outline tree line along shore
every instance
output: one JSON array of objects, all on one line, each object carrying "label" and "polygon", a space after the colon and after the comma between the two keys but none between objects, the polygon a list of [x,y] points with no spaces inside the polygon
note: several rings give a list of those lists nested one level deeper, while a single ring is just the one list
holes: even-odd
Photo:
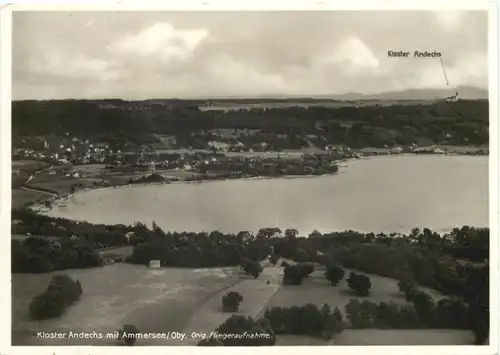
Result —
[{"label": "tree line along shore", "polygon": [[[257,333],[265,329],[274,340],[276,334],[301,334],[328,338],[348,327],[394,329],[432,328],[470,329],[475,333],[477,344],[483,344],[489,335],[489,228],[460,227],[441,235],[428,229],[414,229],[408,234],[379,234],[350,231],[327,233],[312,232],[308,237],[300,236],[295,229],[263,228],[255,234],[248,232],[226,234],[215,231],[210,233],[165,232],[154,223],[152,229],[140,223],[129,226],[121,225],[98,225],[38,215],[28,210],[14,210],[12,216],[12,233],[30,235],[23,242],[12,240],[12,273],[39,273],[76,268],[103,267],[106,263],[102,254],[103,247],[113,246],[130,246],[133,250],[132,254],[113,261],[147,265],[156,260],[160,267],[183,267],[187,268],[239,266],[241,271],[254,278],[259,278],[266,260],[275,265],[280,260],[286,260],[279,265],[283,268],[283,287],[301,287],[302,281],[316,269],[323,269],[325,277],[334,288],[344,277],[353,295],[362,299],[354,299],[346,310],[349,319],[342,319],[334,305],[327,305],[322,309],[309,305],[298,305],[292,309],[285,308],[269,309],[263,319],[251,319],[235,314],[219,327],[219,333]],[[33,303],[32,317],[58,316],[69,306],[85,295],[85,285],[65,281],[70,290],[62,293],[52,286]],[[390,303],[370,303],[370,278],[365,273],[397,279],[399,291],[411,304],[404,307]],[[232,339],[203,341],[200,345],[270,345],[269,339]],[[221,301],[224,311],[237,309],[245,296],[231,294]],[[419,287],[428,287],[439,291],[446,296],[437,303]],[[308,324],[305,328],[292,324]],[[348,274],[344,269],[357,270]],[[50,307],[48,311],[38,307]]]}]

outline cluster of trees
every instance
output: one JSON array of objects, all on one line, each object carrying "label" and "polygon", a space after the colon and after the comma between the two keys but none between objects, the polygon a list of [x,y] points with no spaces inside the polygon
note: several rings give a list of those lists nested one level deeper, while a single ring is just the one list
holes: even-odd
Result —
[{"label": "cluster of trees", "polygon": [[269,320],[271,326],[276,334],[284,334],[307,335],[317,337],[322,337],[326,339],[330,339],[335,334],[341,333],[344,329],[343,318],[342,314],[338,308],[332,309],[325,303],[321,309],[312,304],[307,304],[302,306],[284,307],[275,307],[266,309],[264,317]]},{"label": "cluster of trees", "polygon": [[59,275],[53,277],[51,282],[45,292],[34,297],[29,307],[29,317],[35,320],[40,320],[58,317],[63,313],[66,307],[79,300],[83,290],[79,281],[73,281],[68,275]]},{"label": "cluster of trees", "polygon": [[11,244],[11,265],[13,273],[44,273],[56,270],[79,268],[97,267],[103,265],[103,261],[102,257],[98,251],[84,241],[72,241],[68,239],[57,242],[52,242],[44,238],[30,237],[21,242],[14,239]]},{"label": "cluster of trees", "polygon": [[276,340],[275,332],[266,318],[262,318],[254,320],[253,318],[240,315],[232,315],[214,331],[218,336],[217,338],[211,337],[205,339],[199,342],[198,346],[271,346],[275,344]]},{"label": "cluster of trees", "polygon": [[[107,141],[113,148],[122,147],[131,142],[138,144],[148,144],[156,141],[155,134],[176,134],[179,146],[206,147],[202,138],[193,136],[192,133],[219,128],[240,129],[245,128],[261,130],[255,142],[266,142],[269,147],[276,149],[300,148],[307,145],[302,137],[307,134],[322,136],[325,142],[336,144],[345,144],[351,147],[373,146],[380,147],[397,144],[406,145],[424,139],[429,143],[470,144],[486,144],[489,140],[488,101],[462,101],[452,104],[441,102],[428,105],[404,105],[365,107],[291,107],[222,112],[218,111],[199,111],[197,103],[187,102],[180,105],[150,106],[148,110],[103,109],[98,107],[105,102],[76,100],[72,101],[17,101],[12,103],[12,120],[13,140],[21,136],[52,134],[64,135],[68,132],[74,135]],[[140,102],[133,103],[123,102],[118,106],[127,105],[138,107],[144,104]],[[288,138],[279,138],[276,134],[286,134]],[[76,111],[79,119],[74,119]],[[251,140],[245,144],[252,144]]]},{"label": "cluster of trees", "polygon": [[412,302],[420,321],[426,328],[432,328],[472,329],[476,336],[476,343],[481,344],[486,340],[489,330],[489,304],[488,287],[486,287],[488,274],[486,267],[475,268],[470,269],[470,273],[465,281],[464,293],[458,293],[440,300],[436,303],[429,294],[419,289],[418,286],[410,276],[406,275],[398,282],[398,287],[400,292],[404,293],[406,300]]},{"label": "cluster of trees", "polygon": [[293,265],[289,265],[285,262],[284,266],[284,270],[283,283],[286,285],[301,285],[304,278],[308,276],[313,273],[315,269],[313,263],[300,263]]},{"label": "cluster of trees", "polygon": [[368,296],[370,292],[371,286],[371,282],[368,276],[364,275],[358,274],[355,272],[351,272],[349,277],[347,280],[348,286],[356,295],[361,296]]},{"label": "cluster of trees", "polygon": [[360,301],[352,298],[345,308],[347,320],[353,328],[371,328],[394,329],[409,329],[422,328],[423,326],[413,305],[403,305],[391,302],[390,303],[382,302],[378,304],[367,300]]},{"label": "cluster of trees", "polygon": [[326,271],[325,272],[325,278],[330,282],[332,286],[337,286],[343,279],[345,275],[345,271],[344,270],[340,265],[336,264],[333,264],[328,266]]},{"label": "cluster of trees", "polygon": [[[365,239],[359,242],[334,241],[337,238],[330,239],[326,236],[317,241],[321,248],[329,248],[330,256],[345,267],[376,274],[387,277],[399,279],[408,274],[417,284],[437,289],[446,294],[464,293],[465,281],[470,270],[470,262],[458,260],[445,252],[452,247],[442,247],[433,240],[413,242],[411,237],[402,237],[385,240],[384,238],[371,240]],[[431,233],[439,239],[439,244],[447,237]],[[454,243],[449,240],[447,243]]]},{"label": "cluster of trees", "polygon": [[346,306],[346,315],[352,327],[357,328],[405,329],[427,328],[440,329],[470,329],[470,325],[471,317],[474,317],[462,299],[455,297],[441,299],[436,303],[429,294],[422,291],[418,291],[413,299],[411,304],[399,304],[392,302],[384,302],[376,303],[366,300],[360,301],[356,299],[352,299]]},{"label": "cluster of trees", "polygon": [[250,259],[242,257],[242,259],[240,267],[241,271],[242,271],[252,276],[256,279],[262,272],[263,268],[260,262]]},{"label": "cluster of trees", "polygon": [[36,213],[32,210],[23,208],[24,209],[13,209],[11,216],[12,220],[11,227],[12,234],[49,236],[54,237],[71,238],[71,236],[77,236],[80,240],[84,240],[90,245],[94,247],[103,246],[121,246],[136,242],[137,240],[129,240],[124,236],[130,231],[135,229],[133,227],[122,225],[115,225],[93,224],[86,222],[69,220],[69,219],[51,217]]},{"label": "cluster of trees", "polygon": [[243,296],[237,292],[232,291],[223,296],[222,301],[223,312],[238,312],[241,302],[243,302]]},{"label": "cluster of trees", "polygon": [[[61,242],[61,250],[48,243],[30,239],[22,243],[12,242],[12,264],[14,272],[45,272],[55,268],[86,267],[100,264],[95,252],[96,243],[112,245],[134,245],[134,252],[128,261],[147,265],[150,260],[160,260],[162,265],[192,267],[217,266],[240,266],[243,271],[256,278],[263,269],[259,262],[268,257],[275,263],[282,257],[294,260],[296,265],[284,264],[284,284],[301,284],[304,278],[315,270],[312,262],[326,265],[325,278],[334,286],[344,277],[342,267],[375,274],[400,280],[400,289],[411,302],[418,293],[416,284],[436,289],[447,295],[458,297],[470,308],[469,327],[474,330],[479,340],[487,337],[489,330],[489,262],[482,257],[489,254],[489,229],[465,226],[441,235],[428,229],[422,231],[415,229],[408,235],[361,233],[353,231],[348,231],[323,234],[316,232],[311,233],[308,238],[300,237],[295,229],[263,228],[255,235],[251,233],[225,234],[216,231],[211,233],[166,233],[156,225],[151,229],[140,223],[131,226],[117,225],[113,226],[95,225],[48,217],[23,210],[13,212],[13,234],[28,233],[66,237],[68,244]],[[358,295],[368,295],[370,288],[370,279],[356,273],[351,275],[347,281],[350,288]],[[80,242],[71,244],[70,235],[80,236]]]},{"label": "cluster of trees", "polygon": [[163,176],[159,174],[154,173],[147,176],[145,176],[135,179],[130,178],[129,181],[130,184],[135,184],[154,183],[163,183],[167,181]]},{"label": "cluster of trees", "polygon": [[339,169],[337,165],[317,157],[309,159],[310,161],[295,161],[273,159],[268,161],[264,160],[255,162],[255,161],[240,162],[223,164],[221,163],[204,164],[197,166],[197,171],[203,174],[209,179],[229,179],[244,176],[270,176],[274,177],[288,175],[320,175],[337,173]]}]

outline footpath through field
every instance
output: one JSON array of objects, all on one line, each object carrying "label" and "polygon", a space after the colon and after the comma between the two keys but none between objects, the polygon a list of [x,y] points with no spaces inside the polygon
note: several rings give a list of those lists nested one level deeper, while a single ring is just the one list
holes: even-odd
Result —
[{"label": "footpath through field", "polygon": [[262,310],[281,285],[281,276],[283,268],[271,265],[266,261],[263,265],[263,270],[260,276],[256,279],[245,276],[240,282],[208,299],[194,314],[182,331],[187,337],[184,341],[174,340],[169,340],[167,345],[195,345],[201,340],[191,337],[192,332],[208,334],[207,336],[234,313],[226,313],[222,311],[222,297],[229,292],[237,292],[241,294],[244,299],[240,306],[238,314],[247,316],[256,317]]}]

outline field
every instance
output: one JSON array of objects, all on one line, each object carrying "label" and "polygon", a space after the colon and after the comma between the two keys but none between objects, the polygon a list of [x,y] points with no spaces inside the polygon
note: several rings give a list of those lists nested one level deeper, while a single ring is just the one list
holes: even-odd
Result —
[{"label": "field", "polygon": [[[353,298],[363,299],[354,296],[348,291],[345,280],[337,287],[330,286],[326,281],[323,275],[323,270],[317,270],[301,286],[281,286],[282,268],[267,265],[258,280],[250,279],[244,279],[232,287],[223,291],[209,299],[199,308],[183,331],[187,333],[203,330],[209,331],[214,329],[231,315],[220,312],[220,304],[222,296],[226,293],[232,291],[238,292],[243,296],[244,300],[240,307],[239,314],[255,317],[263,316],[265,309],[270,307],[281,306],[303,305],[307,303],[313,303],[320,307],[326,302],[333,307],[338,306],[344,313],[346,304]],[[347,330],[329,341],[303,336],[278,336],[277,345],[424,345],[449,345],[472,344],[474,339],[472,333],[467,331],[443,330],[397,330],[385,331],[373,329],[367,330]],[[372,291],[369,300],[377,302],[386,301],[393,301],[399,303],[406,303],[405,299],[398,294],[397,281],[370,274],[372,285]],[[424,289],[432,295],[435,300],[439,300],[442,296],[434,290]],[[185,345],[194,345],[197,341],[192,339]],[[269,279],[270,285],[265,284]]]},{"label": "field", "polygon": [[[336,287],[330,286],[323,277],[323,270],[317,270],[300,286],[281,286],[282,268],[264,263],[264,272],[256,279],[239,274],[235,268],[191,269],[173,268],[151,269],[141,266],[119,263],[96,269],[64,271],[82,283],[84,292],[81,300],[69,308],[61,318],[53,320],[34,322],[28,319],[28,309],[31,299],[46,288],[52,276],[61,272],[41,275],[25,274],[13,274],[13,344],[32,344],[59,345],[84,344],[83,340],[44,340],[33,338],[34,331],[80,331],[113,332],[124,324],[135,324],[141,332],[157,332],[176,331],[188,334],[195,332],[210,333],[232,314],[221,312],[221,300],[223,295],[231,291],[239,292],[245,298],[238,313],[254,317],[262,316],[267,307],[299,305],[310,303],[320,306],[327,303],[333,307],[338,306],[342,311],[351,298],[355,298],[346,288],[345,281]],[[302,336],[278,336],[277,345],[452,345],[473,344],[472,332],[449,330],[390,330],[364,329],[360,330],[346,330],[329,341]],[[372,294],[368,299],[372,301],[390,301],[405,303],[404,298],[397,294],[397,282],[391,279],[370,275],[372,283]],[[200,339],[187,338],[182,341],[177,339],[161,340],[140,340],[137,345],[196,345]],[[86,341],[96,345],[116,345],[118,341],[111,339]],[[441,297],[439,293],[428,290],[436,300]]]},{"label": "field", "polygon": [[[201,269],[197,270],[176,268],[160,269],[149,269],[143,266],[118,263],[101,268],[78,270],[71,270],[40,275],[28,274],[14,274],[12,278],[12,288],[13,312],[12,316],[13,344],[26,345],[74,345],[73,341],[79,344],[85,344],[85,340],[52,340],[33,337],[36,331],[60,331],[113,332],[125,324],[135,324],[141,332],[157,332],[180,331],[185,325],[204,300],[237,281],[238,276],[233,273],[233,269]],[[44,291],[49,284],[53,275],[65,273],[82,282],[83,294],[80,301],[66,310],[64,315],[58,319],[35,322],[29,319],[28,314],[29,304],[34,296]],[[87,340],[96,345],[116,345],[117,341],[110,339],[95,340]],[[146,345],[144,339],[141,344]]]},{"label": "field", "polygon": [[19,208],[23,206],[24,204],[34,200],[36,200],[45,196],[46,196],[46,193],[36,191],[32,190],[18,189],[14,189],[12,190],[11,191],[11,202],[12,208]]},{"label": "field", "polygon": [[58,176],[53,178],[41,179],[36,178],[29,184],[34,188],[40,188],[47,189],[54,192],[58,194],[67,194],[71,193],[71,186],[77,184],[82,184],[86,188],[90,188],[94,186],[93,183],[102,181],[102,179],[82,178],[75,178],[62,176]]},{"label": "field", "polygon": [[323,346],[328,345],[351,346],[388,346],[393,345],[408,346],[435,345],[433,346],[446,345],[471,345],[474,341],[474,336],[471,331],[451,330],[431,330],[427,329],[405,330],[356,329],[358,330],[348,329],[335,336],[332,340],[326,341],[320,338],[315,338],[304,336],[278,335],[276,345],[289,346]]},{"label": "field", "polygon": [[38,170],[44,167],[48,166],[48,163],[40,161],[34,160],[13,160],[12,163],[12,170],[16,170],[18,169],[26,171],[33,171]]},{"label": "field", "polygon": [[[282,286],[267,303],[266,307],[302,305],[310,303],[320,307],[325,303],[329,304],[333,308],[337,307],[343,312],[345,312],[345,307],[351,299],[356,298],[362,301],[364,299],[375,302],[390,301],[402,304],[407,303],[402,294],[398,292],[397,280],[395,280],[375,275],[369,275],[372,283],[370,296],[366,298],[354,296],[350,291],[347,285],[346,279],[350,270],[346,270],[346,276],[337,287],[330,286],[324,276],[324,268],[317,268],[317,270],[304,280],[302,285],[298,286]],[[437,301],[442,297],[438,292],[431,289],[421,288],[427,292]],[[262,317],[263,311],[260,315]]]}]

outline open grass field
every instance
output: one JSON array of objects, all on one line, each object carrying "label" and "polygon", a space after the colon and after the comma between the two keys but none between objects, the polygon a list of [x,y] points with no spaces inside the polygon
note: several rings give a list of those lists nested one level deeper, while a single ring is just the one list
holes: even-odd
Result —
[{"label": "open grass field", "polygon": [[[11,236],[12,240],[16,240],[20,242],[22,242],[32,236],[21,234],[12,234]],[[48,239],[46,240],[56,241],[61,238],[58,237],[37,235],[33,237],[39,238]]]},{"label": "open grass field", "polygon": [[[316,271],[304,280],[303,284],[299,286],[280,286],[258,316],[263,316],[265,308],[281,306],[287,307],[311,303],[320,307],[325,303],[329,304],[332,308],[337,307],[345,314],[345,305],[353,298],[360,300],[366,299],[373,302],[393,302],[403,304],[407,302],[398,291],[397,281],[392,279],[364,273],[370,277],[372,285],[370,297],[355,297],[348,289],[346,279],[350,270],[346,270],[346,278],[336,287],[330,286],[324,276],[324,269],[318,266]],[[306,346],[311,345],[431,345],[471,345],[474,341],[474,336],[471,331],[449,330],[432,330],[428,329],[406,330],[348,329],[337,335],[332,339],[328,341],[322,339],[304,336],[281,335],[277,337],[277,345],[289,346],[294,345]],[[439,292],[426,288],[420,288],[429,293],[436,301],[443,297]]]},{"label": "open grass field", "polygon": [[47,179],[41,179],[35,178],[29,185],[35,188],[41,188],[50,190],[55,192],[59,194],[67,194],[71,193],[71,186],[77,184],[82,184],[85,188],[89,188],[94,187],[93,182],[101,182],[103,179],[81,178],[75,178],[62,176],[58,176]]},{"label": "open grass field", "polygon": [[[182,331],[188,334],[195,332],[201,332],[208,333],[214,330],[228,318],[233,314],[222,312],[222,297],[229,292],[238,292],[243,296],[244,300],[240,306],[239,313],[247,316],[256,317],[262,310],[269,300],[280,287],[281,279],[281,271],[279,267],[274,267],[265,262],[263,262],[264,269],[261,275],[257,279],[247,276],[243,276],[237,284],[218,293],[201,304]],[[181,343],[172,341],[167,345],[196,345],[200,339],[189,339]],[[271,284],[266,284],[268,280]]]},{"label": "open grass field", "polygon": [[474,341],[474,336],[472,332],[459,330],[434,330],[426,329],[404,330],[357,329],[348,329],[339,334],[335,335],[332,340],[326,341],[320,338],[316,338],[305,336],[281,335],[277,336],[277,340],[275,345],[282,346],[323,346],[327,345],[350,346],[389,346],[393,345],[400,346],[419,346],[426,345],[430,346],[449,345],[471,345]]},{"label": "open grass field", "polygon": [[25,204],[34,200],[35,200],[39,199],[47,195],[45,193],[32,190],[18,189],[15,189],[11,190],[11,204],[12,208],[19,208],[21,207]]},{"label": "open grass field", "polygon": [[[269,301],[266,306],[268,308],[280,306],[289,307],[295,305],[303,305],[311,303],[319,307],[326,303],[333,308],[338,307],[341,311],[345,313],[345,307],[351,299],[357,299],[361,301],[364,299],[374,302],[393,302],[405,305],[406,301],[402,294],[398,292],[397,281],[392,279],[370,274],[364,274],[369,276],[372,284],[371,292],[369,297],[360,297],[354,296],[347,286],[347,281],[348,273],[352,270],[346,270],[346,275],[339,285],[334,287],[329,284],[324,276],[324,268],[318,267],[308,278],[304,279],[303,284],[298,286],[290,285],[282,285]],[[425,288],[420,288],[427,292],[437,301],[442,297],[439,292]],[[263,311],[260,315],[262,317]]]},{"label": "open grass field", "polygon": [[32,171],[37,170],[48,166],[49,164],[45,162],[33,160],[13,160],[12,163],[12,169],[14,170],[21,169],[19,170]]},{"label": "open grass field", "polygon": [[[135,324],[141,332],[157,332],[180,331],[203,302],[212,295],[236,282],[238,277],[231,268],[223,269],[190,269],[174,268],[152,269],[142,266],[118,263],[100,268],[64,271],[38,275],[32,274],[12,274],[12,330],[13,344],[34,345],[73,345],[78,344],[117,345],[117,341],[110,339],[77,340],[73,339],[60,340],[38,339],[32,335],[37,331],[60,331],[113,332],[125,324]],[[29,305],[34,296],[42,292],[48,287],[52,276],[58,274],[67,274],[71,277],[80,281],[83,288],[83,294],[81,300],[68,308],[60,318],[46,321],[31,321],[28,313]],[[141,340],[142,345],[147,345],[147,340]]]},{"label": "open grass field", "polygon": [[[238,313],[254,317],[262,316],[266,308],[277,306],[288,306],[312,303],[320,306],[327,302],[333,307],[338,306],[342,311],[351,298],[355,298],[346,288],[345,281],[336,287],[330,286],[324,278],[322,269],[315,272],[301,286],[283,286],[281,282],[283,268],[263,263],[264,270],[257,280],[240,274],[236,268],[189,269],[175,268],[151,269],[141,266],[118,263],[101,268],[60,272],[39,275],[27,274],[14,274],[12,279],[13,319],[13,344],[73,345],[78,344],[117,345],[117,341],[112,339],[92,340],[50,340],[33,338],[34,331],[80,331],[113,332],[124,324],[135,324],[141,332],[159,332],[176,331],[188,334],[195,332],[212,332],[232,314],[222,312],[221,304],[222,296],[231,291],[239,292],[245,298]],[[461,345],[473,343],[473,333],[466,331],[444,330],[388,330],[365,329],[361,330],[346,330],[329,341],[303,336],[278,335],[276,345]],[[81,282],[84,290],[81,300],[68,308],[60,319],[35,322],[28,318],[29,303],[35,295],[44,291],[53,275],[66,273]],[[367,299],[378,302],[383,301],[406,302],[397,293],[397,281],[371,275],[372,293]],[[140,340],[137,345],[196,345],[200,339],[187,338],[183,340],[172,339]],[[432,296],[437,299],[441,297],[439,293],[432,291]]]},{"label": "open grass field", "polygon": [[106,164],[88,164],[84,165],[77,165],[73,166],[74,170],[75,170],[82,173],[94,175],[98,175],[106,172],[109,169],[106,169]]}]

